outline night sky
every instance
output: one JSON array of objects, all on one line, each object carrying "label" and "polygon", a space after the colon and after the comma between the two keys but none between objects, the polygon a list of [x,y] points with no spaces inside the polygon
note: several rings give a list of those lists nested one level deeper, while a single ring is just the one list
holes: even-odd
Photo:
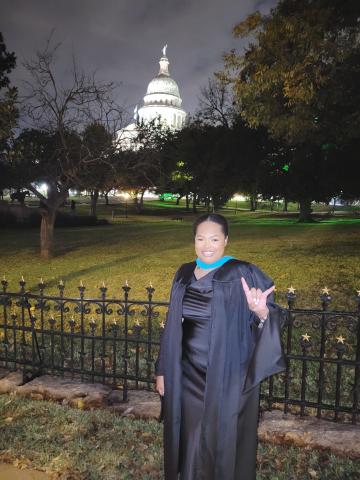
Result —
[{"label": "night sky", "polygon": [[13,83],[19,86],[26,75],[22,66],[23,60],[32,58],[35,51],[43,48],[52,30],[54,43],[61,42],[62,46],[59,55],[58,74],[65,81],[73,53],[82,69],[90,73],[96,70],[98,80],[120,82],[118,101],[131,112],[135,104],[141,102],[149,82],[158,72],[158,63],[163,45],[168,44],[167,56],[170,62],[170,74],[178,83],[185,111],[192,112],[197,108],[200,88],[206,84],[209,77],[222,66],[222,54],[234,47],[241,49],[241,42],[232,38],[232,29],[235,24],[257,9],[266,14],[277,0],[102,0],[0,0],[0,30],[3,34],[8,51],[14,51],[17,57],[17,67],[11,76]]}]

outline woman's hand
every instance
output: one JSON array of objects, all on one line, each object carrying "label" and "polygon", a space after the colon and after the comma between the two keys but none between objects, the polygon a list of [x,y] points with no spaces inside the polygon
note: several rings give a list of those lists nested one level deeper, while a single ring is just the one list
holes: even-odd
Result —
[{"label": "woman's hand", "polygon": [[164,376],[157,376],[156,379],[156,389],[158,393],[162,396],[164,395]]},{"label": "woman's hand", "polygon": [[275,289],[274,285],[268,289],[264,291],[260,289],[252,288],[250,289],[244,277],[241,277],[242,284],[248,304],[250,310],[256,314],[260,319],[260,320],[264,320],[268,316],[269,310],[266,303],[268,295]]}]

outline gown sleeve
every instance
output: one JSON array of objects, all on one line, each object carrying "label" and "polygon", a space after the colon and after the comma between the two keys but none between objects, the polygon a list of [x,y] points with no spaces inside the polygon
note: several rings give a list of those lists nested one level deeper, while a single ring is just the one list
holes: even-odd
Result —
[{"label": "gown sleeve", "polygon": [[[155,362],[155,376],[164,376],[164,362],[165,364],[164,353],[165,349],[164,346],[166,343],[169,332],[171,326],[167,320],[160,340],[160,346],[158,356]],[[174,287],[178,279],[181,266],[176,273],[173,280],[171,289],[170,298],[170,304],[173,297]]]},{"label": "gown sleeve", "polygon": [[[285,317],[283,314],[283,309],[275,303],[273,291],[268,297],[267,304],[269,311],[269,315],[262,329],[257,328],[255,319],[253,324],[255,330],[254,335],[255,345],[250,360],[244,386],[244,392],[247,392],[260,383],[264,379],[285,369],[286,365],[281,342],[281,329],[283,325]],[[263,291],[269,288],[273,285],[273,281],[258,268],[254,265],[249,265],[249,269],[245,277],[250,288],[254,287],[259,288]],[[251,316],[252,320],[255,317]]]}]

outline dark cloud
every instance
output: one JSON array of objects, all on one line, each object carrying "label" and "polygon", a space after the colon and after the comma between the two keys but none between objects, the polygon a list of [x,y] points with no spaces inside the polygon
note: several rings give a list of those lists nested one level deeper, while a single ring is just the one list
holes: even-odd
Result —
[{"label": "dark cloud", "polygon": [[241,47],[240,43],[232,38],[232,27],[247,15],[257,9],[267,13],[277,0],[108,0],[101,2],[94,0],[1,0],[1,27],[8,49],[17,53],[18,65],[12,79],[17,83],[25,76],[21,61],[31,58],[35,51],[43,47],[51,31],[55,29],[54,40],[63,42],[59,60],[61,67],[59,75],[66,76],[66,65],[70,65],[72,52],[84,70],[91,72],[96,70],[99,79],[121,82],[121,102],[131,107],[143,98],[148,83],[158,71],[158,62],[163,45],[167,43],[171,75],[179,85],[185,111],[193,112],[197,106],[200,89],[214,72],[221,68],[223,53],[234,47]]}]

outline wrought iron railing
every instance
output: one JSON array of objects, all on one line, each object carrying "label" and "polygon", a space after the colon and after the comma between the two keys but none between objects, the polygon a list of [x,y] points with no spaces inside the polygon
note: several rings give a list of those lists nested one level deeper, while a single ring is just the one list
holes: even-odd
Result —
[{"label": "wrought iron railing", "polygon": [[[65,297],[65,285],[60,281],[57,295],[46,295],[46,285],[41,281],[38,285],[39,293],[28,292],[23,278],[19,283],[21,289],[17,292],[8,292],[8,283],[4,278],[0,295],[0,365],[9,369],[23,369],[24,381],[45,373],[56,374],[93,382],[109,384],[123,390],[123,400],[127,401],[129,389],[147,388],[152,390],[154,381],[154,362],[157,357],[161,333],[166,321],[168,302],[153,301],[154,288],[150,285],[146,289],[146,300],[129,299],[130,285],[122,286],[123,296],[120,300],[109,296],[105,285],[101,286],[98,298],[85,298],[85,286],[79,285],[79,297]],[[287,365],[286,371],[263,382],[261,389],[261,403],[264,408],[283,408],[285,413],[294,412],[304,415],[309,414],[340,421],[358,422],[360,413],[360,295],[356,296],[357,308],[353,311],[341,311],[329,310],[331,299],[328,289],[324,289],[321,295],[321,307],[317,309],[295,309],[296,294],[291,287],[286,295],[287,308],[283,308],[284,321],[283,342]]]}]

